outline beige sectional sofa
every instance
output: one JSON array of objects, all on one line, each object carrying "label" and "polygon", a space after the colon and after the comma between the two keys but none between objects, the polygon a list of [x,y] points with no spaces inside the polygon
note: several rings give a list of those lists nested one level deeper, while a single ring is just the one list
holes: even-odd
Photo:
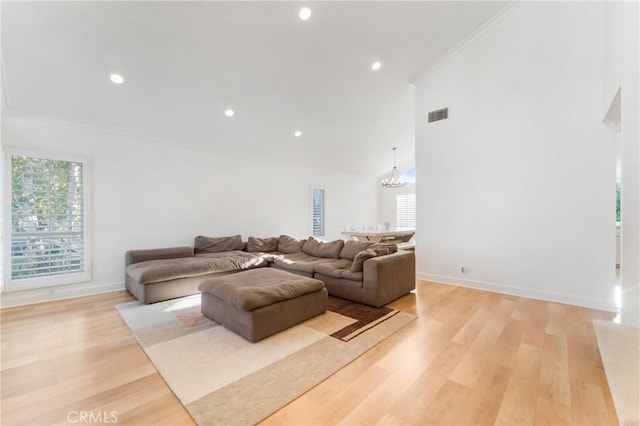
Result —
[{"label": "beige sectional sofa", "polygon": [[272,267],[323,281],[330,295],[339,297],[378,307],[406,294],[415,288],[415,257],[412,251],[400,251],[393,245],[338,240],[329,242],[312,237],[305,239],[297,239],[286,235],[270,238],[260,238],[250,237],[247,243],[242,241],[240,235],[218,238],[196,237],[194,247],[181,247],[146,250],[132,250],[127,252],[125,261],[126,275],[126,288],[142,303],[151,303],[196,293],[201,282],[214,275],[228,274],[261,267]]}]

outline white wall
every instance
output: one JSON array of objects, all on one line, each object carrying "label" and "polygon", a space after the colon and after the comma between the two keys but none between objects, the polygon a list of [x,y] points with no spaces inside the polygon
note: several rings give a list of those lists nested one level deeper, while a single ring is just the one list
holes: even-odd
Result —
[{"label": "white wall", "polygon": [[4,292],[1,306],[7,306],[100,292],[124,288],[124,254],[126,250],[191,245],[195,235],[222,236],[240,233],[245,240],[250,236],[275,236],[285,233],[299,237],[308,237],[311,232],[311,186],[316,185],[325,189],[327,239],[341,238],[340,232],[348,223],[373,222],[377,219],[377,187],[369,177],[356,176],[314,167],[309,153],[276,154],[264,159],[226,158],[216,155],[215,149],[207,150],[184,147],[56,119],[4,114],[2,121],[3,145],[88,157],[91,179],[92,281],[84,284],[19,292]]},{"label": "white wall", "polygon": [[640,198],[640,108],[638,96],[640,92],[639,80],[640,70],[639,60],[640,44],[640,27],[639,20],[640,8],[638,2],[626,2],[624,6],[624,60],[622,94],[622,227],[622,260],[621,273],[623,304],[621,312],[621,323],[640,327]]},{"label": "white wall", "polygon": [[624,2],[618,1],[607,1],[604,6],[604,45],[605,43],[604,56],[603,97],[604,104],[603,107],[603,117],[610,108],[617,92],[622,84],[623,74],[623,24]]},{"label": "white wall", "polygon": [[[511,10],[425,75],[416,85],[416,163],[419,176],[417,191],[417,270],[419,278],[463,285],[530,297],[613,310],[615,247],[615,128],[602,124],[604,56],[604,5],[600,3],[574,2],[523,2]],[[426,124],[428,111],[449,106],[449,120]],[[467,266],[467,273],[460,273],[460,265]]]}]

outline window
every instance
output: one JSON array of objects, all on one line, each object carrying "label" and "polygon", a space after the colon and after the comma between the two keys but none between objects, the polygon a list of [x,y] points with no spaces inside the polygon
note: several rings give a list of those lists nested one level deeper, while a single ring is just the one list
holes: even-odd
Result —
[{"label": "window", "polygon": [[414,192],[409,194],[396,194],[396,226],[400,228],[415,228],[416,224],[416,196]]},{"label": "window", "polygon": [[317,237],[325,235],[324,206],[324,189],[312,189],[312,234]]},{"label": "window", "polygon": [[6,155],[7,165],[9,205],[5,211],[10,211],[10,223],[6,224],[8,228],[7,249],[4,253],[11,253],[8,266],[6,269],[8,289],[20,289],[28,287],[41,287],[85,281],[89,279],[87,190],[87,166],[85,160],[33,154],[7,150]]},{"label": "window", "polygon": [[616,186],[616,222],[621,222],[621,183],[617,181]]}]

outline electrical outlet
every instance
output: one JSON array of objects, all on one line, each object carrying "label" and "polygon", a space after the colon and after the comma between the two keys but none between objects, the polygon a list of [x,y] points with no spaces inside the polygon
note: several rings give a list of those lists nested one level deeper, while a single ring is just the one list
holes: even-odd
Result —
[{"label": "electrical outlet", "polygon": [[462,273],[466,273],[467,271],[467,267],[465,265],[461,265],[460,268],[460,272]]}]

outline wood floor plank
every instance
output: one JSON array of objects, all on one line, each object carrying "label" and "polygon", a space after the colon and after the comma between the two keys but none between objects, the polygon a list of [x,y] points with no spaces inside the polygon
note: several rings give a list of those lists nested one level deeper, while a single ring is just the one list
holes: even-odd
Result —
[{"label": "wood floor plank", "polygon": [[384,417],[376,424],[379,425],[386,425],[393,426],[391,425],[399,426],[403,426],[407,424],[402,421],[402,420],[396,417],[389,413],[386,413]]},{"label": "wood floor plank", "polygon": [[501,425],[526,424],[534,424],[535,410],[537,400],[538,386],[538,381],[542,359],[542,349],[526,344],[521,344],[518,351],[515,364],[512,370],[510,377],[495,423]]},{"label": "wood floor plank", "polygon": [[545,333],[560,336],[566,336],[566,305],[555,303],[549,302],[547,308],[547,321],[545,329]]},{"label": "wood floor plank", "polygon": [[488,357],[494,359],[502,365],[508,368],[512,368],[515,362],[517,354],[524,336],[527,327],[526,323],[522,321],[509,319],[507,320],[499,339],[494,347],[488,355]]},{"label": "wood floor plank", "polygon": [[571,408],[572,421],[576,424],[589,425],[596,425],[613,424],[615,416],[607,410],[607,406],[605,392],[604,388],[585,381],[576,381],[571,383],[571,395],[572,399]]},{"label": "wood floor plank", "polygon": [[511,373],[511,369],[503,366],[502,363],[498,362],[494,359],[490,359],[485,365],[481,374],[472,393],[467,400],[464,406],[459,409],[459,415],[456,424],[467,425],[477,424],[486,425],[494,424],[498,414]]},{"label": "wood floor plank", "polygon": [[449,377],[449,379],[462,385],[472,388],[475,386],[486,365],[489,360],[482,355],[490,352],[495,345],[503,331],[503,325],[486,324],[478,333],[475,339],[470,345],[468,350],[453,372]]},{"label": "wood floor plank", "polygon": [[394,416],[401,419],[407,424],[419,424],[419,419],[424,415],[424,407],[428,406],[435,398],[447,381],[449,376],[460,360],[466,351],[466,347],[451,341],[434,360],[416,379],[413,383],[397,400],[390,411]]},{"label": "wood floor plank", "polygon": [[460,407],[465,406],[469,397],[472,392],[472,389],[460,384],[447,380],[431,402],[424,410],[422,414],[415,424],[426,425],[451,425],[455,424],[460,412],[456,410],[451,410],[451,407],[456,406]]},{"label": "wood floor plank", "polygon": [[465,344],[473,342],[484,327],[491,314],[491,310],[481,307],[471,316],[460,330],[454,337],[453,339],[456,343]]},{"label": "wood floor plank", "polygon": [[[262,424],[516,424],[618,424],[604,373],[591,318],[613,319],[613,315],[578,307],[534,300],[418,280],[416,292],[393,302],[391,307],[418,314],[416,320],[265,420]],[[69,424],[69,412],[117,413],[118,425],[190,425],[194,422],[159,375],[115,309],[115,305],[134,299],[123,291],[113,293],[0,310],[1,363],[0,422],[4,425],[30,425]]]},{"label": "wood floor plank", "polygon": [[[398,341],[393,348],[389,348],[389,351],[376,362],[377,366],[392,371],[398,370],[409,371],[419,374],[432,362],[444,348],[444,343],[449,341],[443,328],[444,324],[435,320],[428,320],[423,323],[418,323],[412,324],[402,332],[407,333],[411,332],[414,338],[406,338]],[[436,344],[441,341],[443,344]]]},{"label": "wood floor plank", "polygon": [[555,402],[565,407],[571,407],[571,401],[569,367],[568,348],[566,338],[550,334],[545,334],[544,349],[540,374],[538,395],[546,400]]},{"label": "wood floor plank", "polygon": [[571,424],[571,411],[568,407],[553,400],[542,397],[538,397],[536,405],[536,408],[534,420],[534,424],[539,425],[566,425]]},{"label": "wood floor plank", "polygon": [[340,424],[355,425],[371,425],[386,421],[385,417],[395,402],[393,398],[389,398],[389,394],[401,394],[416,381],[416,376],[413,371],[403,370],[397,370],[389,374],[388,379],[376,387],[371,389],[364,400],[350,411],[340,422]]}]

